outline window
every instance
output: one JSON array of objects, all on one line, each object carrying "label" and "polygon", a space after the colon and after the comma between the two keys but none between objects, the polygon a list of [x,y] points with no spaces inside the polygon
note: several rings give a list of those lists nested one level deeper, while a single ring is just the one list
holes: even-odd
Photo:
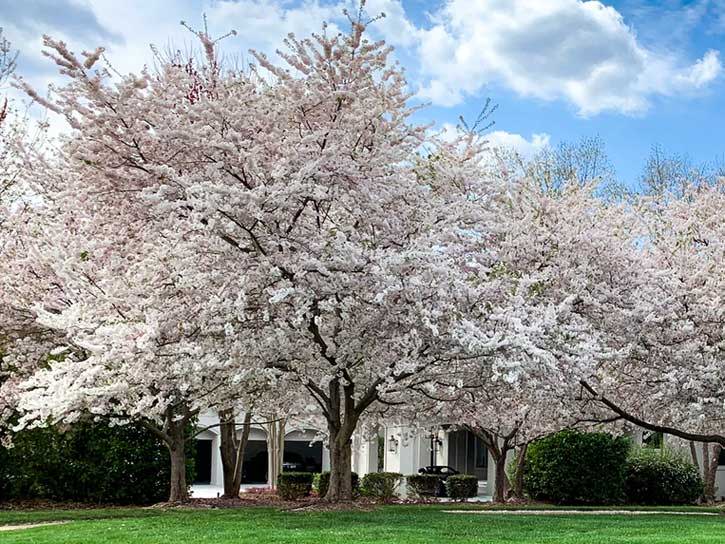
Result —
[{"label": "window", "polygon": [[475,468],[479,469],[483,469],[487,468],[488,462],[488,454],[487,450],[485,446],[479,438],[476,438],[475,443]]}]

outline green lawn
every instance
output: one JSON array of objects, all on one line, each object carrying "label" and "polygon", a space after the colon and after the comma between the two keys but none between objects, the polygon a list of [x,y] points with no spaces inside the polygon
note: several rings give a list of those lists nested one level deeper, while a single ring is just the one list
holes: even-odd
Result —
[{"label": "green lawn", "polygon": [[35,512],[0,512],[0,525],[57,520],[74,520],[67,524],[0,533],[0,542],[47,544],[201,543],[206,544],[247,543],[307,543],[314,544],[337,543],[349,544],[368,543],[554,543],[558,544],[603,543],[725,543],[725,516],[677,516],[664,514],[649,516],[576,516],[572,515],[538,516],[447,514],[438,506],[388,506],[369,512],[294,513],[262,508],[219,510],[99,510],[64,512],[45,511]]}]

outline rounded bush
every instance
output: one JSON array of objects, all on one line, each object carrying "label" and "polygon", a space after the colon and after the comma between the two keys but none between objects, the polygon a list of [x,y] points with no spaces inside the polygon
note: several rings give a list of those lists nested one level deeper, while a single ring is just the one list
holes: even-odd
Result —
[{"label": "rounded bush", "polygon": [[297,500],[310,495],[314,478],[314,474],[309,472],[283,472],[278,476],[277,487],[277,494],[282,498],[286,500]]},{"label": "rounded bush", "polygon": [[685,458],[669,452],[643,448],[632,453],[628,459],[625,486],[626,501],[633,504],[658,505],[690,504],[696,502],[703,492],[703,482],[698,468]]},{"label": "rounded bush", "polygon": [[463,474],[449,476],[446,480],[446,488],[448,496],[452,499],[462,499],[471,498],[477,496],[478,490],[478,480],[475,476]]},{"label": "rounded bush", "polygon": [[400,473],[384,472],[378,472],[376,473],[370,473],[365,475],[362,480],[360,489],[362,495],[380,500],[385,502],[390,501],[396,497],[398,488],[402,481],[403,477]]},{"label": "rounded bush", "polygon": [[[315,474],[313,484],[313,486],[319,497],[323,498],[326,494],[329,486],[330,476],[330,471],[325,471],[320,473]],[[353,494],[356,495],[360,493],[360,480],[358,474],[352,471],[352,486]]]},{"label": "rounded bush", "polygon": [[623,437],[614,437],[607,433],[598,432],[588,433],[571,430],[566,430],[536,441],[528,447],[524,480],[525,491],[531,498],[562,504],[604,504],[621,502],[624,497],[624,486],[630,441]]},{"label": "rounded bush", "polygon": [[442,480],[441,476],[434,474],[413,474],[405,477],[406,481],[407,490],[411,495],[420,497],[429,496],[435,496],[440,489]]}]

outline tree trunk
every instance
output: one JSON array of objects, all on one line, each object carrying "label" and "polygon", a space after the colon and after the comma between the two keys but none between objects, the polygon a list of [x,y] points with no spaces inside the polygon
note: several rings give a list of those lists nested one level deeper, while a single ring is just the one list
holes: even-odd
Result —
[{"label": "tree trunk", "polygon": [[224,410],[219,412],[220,424],[220,449],[223,473],[224,498],[238,498],[240,494],[244,454],[249,437],[252,412],[246,412],[240,440],[237,436],[236,422],[233,410]]},{"label": "tree trunk", "polygon": [[699,471],[699,463],[697,455],[696,446],[695,442],[693,441],[689,441],[689,447],[691,456],[691,460],[694,466],[698,468]]},{"label": "tree trunk", "polygon": [[189,491],[186,478],[186,455],[185,448],[186,444],[185,435],[185,422],[181,421],[177,421],[169,423],[167,432],[169,440],[166,444],[170,454],[171,469],[169,502],[173,503],[187,501],[189,498]]},{"label": "tree trunk", "polygon": [[268,481],[271,489],[276,489],[278,477],[282,471],[282,467],[284,451],[285,419],[281,418],[270,423],[268,427],[267,439],[268,451]]},{"label": "tree trunk", "polygon": [[494,477],[492,498],[492,502],[497,503],[501,503],[505,502],[510,485],[506,470],[507,453],[513,449],[511,442],[518,432],[519,426],[515,426],[510,433],[502,437],[497,434],[479,426],[473,425],[466,425],[465,428],[479,438],[486,448],[488,453],[494,462]]},{"label": "tree trunk", "polygon": [[528,444],[523,444],[518,450],[516,458],[516,466],[514,480],[512,484],[511,494],[511,498],[519,499],[520,500],[524,499],[524,479],[526,455]]},{"label": "tree trunk", "polygon": [[495,454],[491,452],[495,463],[494,486],[492,502],[497,503],[501,503],[505,502],[506,493],[508,488],[508,479],[506,473],[506,455],[508,450],[503,449]]},{"label": "tree trunk", "polygon": [[335,502],[348,501],[352,500],[352,443],[351,438],[352,432],[348,430],[337,430],[330,425],[329,447],[330,453],[330,479],[328,489],[324,499],[330,502]]},{"label": "tree trunk", "polygon": [[720,444],[712,444],[712,448],[710,451],[710,444],[705,443],[703,446],[703,477],[704,483],[703,500],[707,503],[711,503],[715,501],[716,489],[716,480],[719,463],[719,457],[722,447]]}]

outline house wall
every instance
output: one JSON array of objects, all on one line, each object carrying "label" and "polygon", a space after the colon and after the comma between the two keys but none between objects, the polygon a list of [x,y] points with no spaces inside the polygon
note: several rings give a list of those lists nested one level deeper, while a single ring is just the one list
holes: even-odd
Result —
[{"label": "house wall", "polygon": [[[212,440],[211,476],[212,475],[210,486],[223,487],[223,473],[221,459],[219,430],[218,426],[219,420],[216,413],[208,412],[200,416],[198,424],[199,429],[209,428],[201,432],[196,438],[202,440]],[[300,430],[296,429],[285,434],[285,442],[312,442],[318,434],[315,430]],[[249,437],[249,441],[266,441],[267,437],[266,431],[261,426],[252,426]],[[329,448],[322,446],[322,471],[329,470],[330,466]],[[358,463],[361,471],[367,466],[361,457]],[[377,465],[377,457],[375,457],[375,468]],[[237,432],[241,435],[241,429]],[[377,448],[374,453],[377,454]]]},{"label": "house wall", "polygon": [[[377,472],[378,466],[378,450],[377,437],[367,437],[359,435],[353,435],[352,470],[361,478],[365,475],[372,472]],[[329,466],[329,450],[328,452],[328,468]]]},{"label": "house wall", "polygon": [[[384,470],[390,472],[397,472],[404,475],[417,474],[419,469],[429,465],[431,460],[431,436],[429,432],[417,432],[410,428],[403,426],[385,427]],[[451,460],[460,458],[454,467],[464,473],[475,475],[479,478],[479,494],[490,495],[489,482],[493,482],[493,462],[487,451],[487,467],[486,471],[476,470],[474,466],[475,458],[468,459],[466,454],[470,454],[470,447],[460,446],[461,436],[451,432],[440,430],[435,434],[440,443],[436,448],[435,455],[436,465],[451,465]],[[404,484],[401,489],[401,493],[406,493]]]}]

